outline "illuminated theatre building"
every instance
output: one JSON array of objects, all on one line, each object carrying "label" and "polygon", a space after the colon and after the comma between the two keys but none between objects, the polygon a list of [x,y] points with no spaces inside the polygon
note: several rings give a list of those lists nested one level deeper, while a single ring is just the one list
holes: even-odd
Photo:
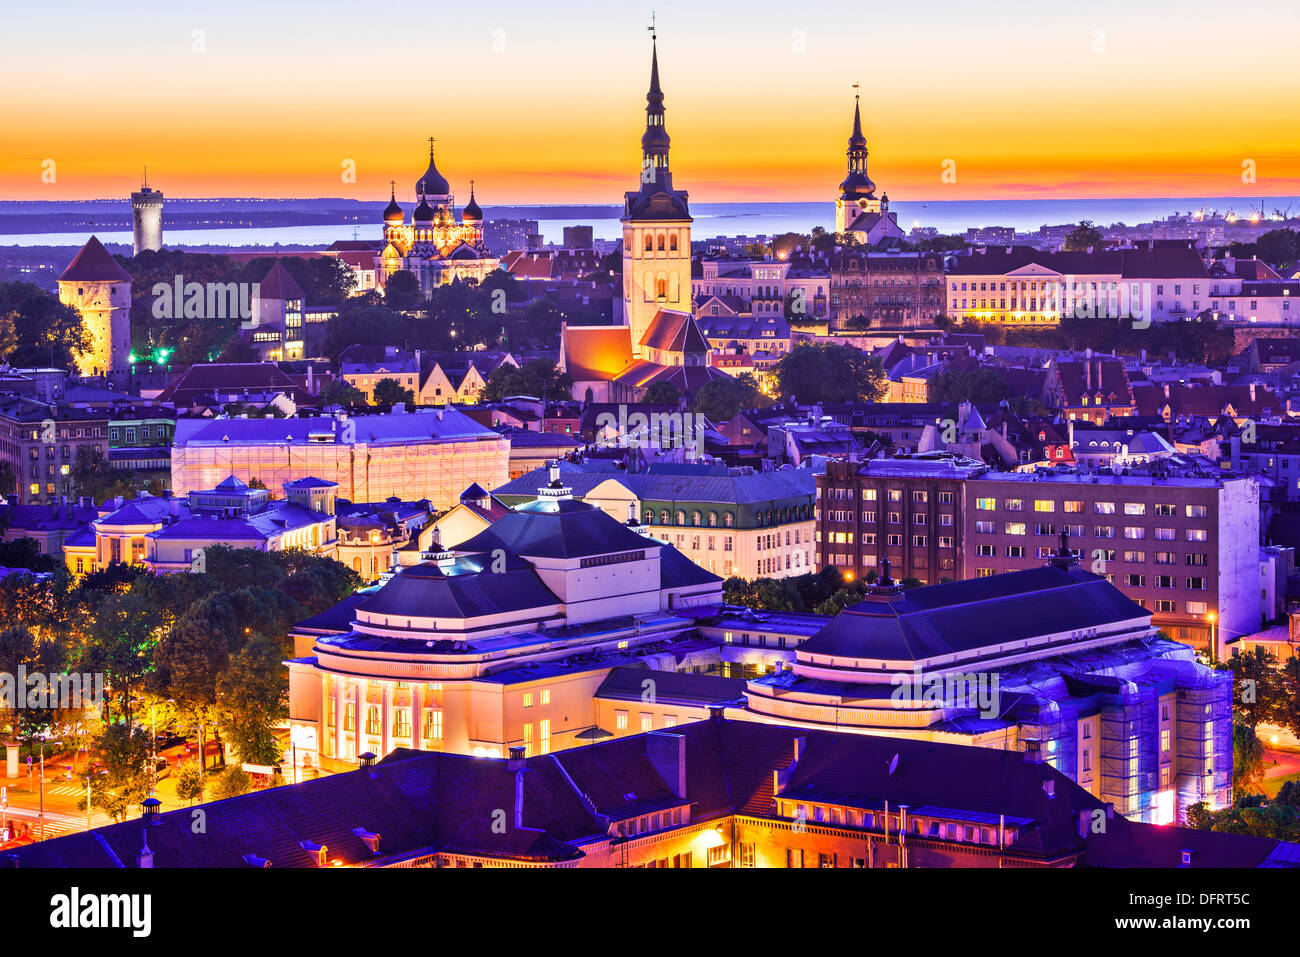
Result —
[{"label": "illuminated theatre building", "polygon": [[[535,501],[518,507],[451,551],[429,553],[422,564],[400,568],[379,587],[353,596],[324,614],[300,623],[294,630],[296,658],[290,661],[290,724],[299,764],[351,764],[367,753],[383,756],[398,747],[503,757],[512,745],[540,755],[611,735],[597,730],[595,694],[614,666],[640,665],[672,672],[693,649],[708,645],[694,636],[694,620],[678,611],[721,602],[721,579],[693,565],[670,547],[644,535],[641,526],[621,523],[596,507],[575,500],[556,474]],[[706,714],[701,707],[681,714],[684,722]]]},{"label": "illuminated theatre building", "polygon": [[500,260],[490,255],[483,241],[483,213],[476,201],[472,185],[470,198],[457,221],[452,190],[447,179],[437,170],[431,137],[428,168],[415,184],[415,192],[421,198],[408,223],[401,205],[396,200],[394,186],[390,203],[383,212],[383,241],[375,262],[382,285],[397,271],[406,270],[415,275],[426,295],[435,287],[458,279],[480,281],[500,267]]},{"label": "illuminated theatre building", "polygon": [[1202,800],[1217,808],[1232,803],[1232,678],[1198,663],[1190,646],[1160,637],[1147,612],[1102,577],[1082,570],[1066,539],[1045,567],[904,590],[885,573],[862,603],[851,606],[794,649],[791,663],[747,683],[746,706],[728,715],[791,726],[875,734],[1038,753],[1043,760],[1128,818],[1161,824],[1183,819],[1188,806]]}]

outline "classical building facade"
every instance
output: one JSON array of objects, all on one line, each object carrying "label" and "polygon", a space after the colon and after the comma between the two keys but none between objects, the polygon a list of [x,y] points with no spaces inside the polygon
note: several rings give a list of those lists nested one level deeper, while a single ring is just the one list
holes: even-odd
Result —
[{"label": "classical building facade", "polygon": [[694,623],[682,610],[721,601],[721,579],[696,567],[673,550],[593,506],[576,501],[556,473],[533,501],[503,515],[480,533],[446,551],[429,553],[419,565],[403,566],[378,588],[365,591],[325,614],[299,624],[294,631],[297,655],[290,663],[290,722],[301,759],[348,764],[368,752],[381,755],[401,747],[501,757],[515,745],[534,755],[569,748],[601,736],[595,718],[595,693],[612,667],[640,663],[651,670],[674,671],[682,658],[673,649]]},{"label": "classical building facade", "polygon": [[832,332],[853,330],[852,320],[862,320],[872,328],[898,328],[933,327],[935,319],[945,312],[945,277],[943,255],[934,252],[870,251],[850,247],[833,254],[830,273],[830,316]]}]

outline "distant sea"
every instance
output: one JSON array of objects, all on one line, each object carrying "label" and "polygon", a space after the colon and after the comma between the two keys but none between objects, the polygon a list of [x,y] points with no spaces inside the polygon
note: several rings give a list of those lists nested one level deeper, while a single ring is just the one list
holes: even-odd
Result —
[{"label": "distant sea", "polygon": [[[1073,223],[1087,218],[1104,227],[1119,223],[1132,226],[1198,210],[1234,211],[1242,219],[1263,206],[1266,217],[1276,210],[1300,212],[1300,196],[1247,199],[1239,197],[942,201],[898,201],[890,204],[905,232],[916,226],[934,227],[942,233],[963,233],[969,227],[1010,226],[1021,232],[1036,231],[1040,226]],[[834,206],[831,202],[801,203],[693,203],[693,237],[776,235],[785,232],[809,233],[814,226],[834,227]],[[164,210],[164,233],[167,246],[274,246],[323,247],[337,240],[357,238],[379,238],[379,204],[375,204],[375,226],[356,229],[355,224],[167,230]],[[617,240],[621,234],[617,206],[592,206],[588,214],[579,207],[564,207],[565,218],[543,218],[547,207],[485,207],[487,219],[537,218],[545,241],[560,243],[564,226],[591,225],[596,239]],[[0,235],[0,245],[81,245],[90,231]],[[104,242],[131,244],[130,230],[95,231]]]}]

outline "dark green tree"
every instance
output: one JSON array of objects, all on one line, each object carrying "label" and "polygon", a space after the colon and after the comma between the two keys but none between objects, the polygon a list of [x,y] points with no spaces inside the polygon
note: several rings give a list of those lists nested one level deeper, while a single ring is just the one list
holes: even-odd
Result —
[{"label": "dark green tree", "polygon": [[775,367],[779,391],[783,398],[796,397],[798,401],[832,403],[876,399],[884,389],[884,372],[879,359],[867,356],[859,350],[845,345],[819,343],[798,346],[780,360]]},{"label": "dark green tree", "polygon": [[415,405],[415,395],[412,389],[403,387],[396,379],[390,378],[379,379],[375,385],[373,393],[376,404],[385,407],[391,407],[399,403],[405,403],[408,410]]}]

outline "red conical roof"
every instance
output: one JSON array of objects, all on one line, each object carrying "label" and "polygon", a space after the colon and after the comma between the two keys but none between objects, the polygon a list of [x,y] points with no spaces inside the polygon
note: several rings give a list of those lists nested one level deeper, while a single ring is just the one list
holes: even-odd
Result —
[{"label": "red conical roof", "polygon": [[60,276],[59,281],[103,282],[108,281],[130,281],[131,277],[93,234]]},{"label": "red conical roof", "polygon": [[302,299],[306,297],[303,291],[278,259],[275,264],[264,278],[260,281],[259,294],[260,299],[279,300]]}]

